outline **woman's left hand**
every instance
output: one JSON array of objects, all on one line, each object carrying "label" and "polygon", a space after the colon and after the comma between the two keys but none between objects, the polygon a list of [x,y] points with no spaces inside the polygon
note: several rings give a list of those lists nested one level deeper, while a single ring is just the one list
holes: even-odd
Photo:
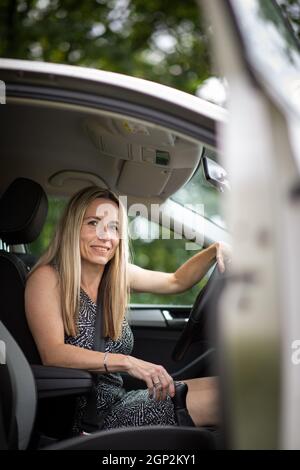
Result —
[{"label": "woman's left hand", "polygon": [[219,270],[222,273],[224,273],[226,264],[227,263],[231,261],[232,254],[232,250],[230,245],[229,244],[222,241],[223,242],[217,242],[216,245],[216,258]]}]

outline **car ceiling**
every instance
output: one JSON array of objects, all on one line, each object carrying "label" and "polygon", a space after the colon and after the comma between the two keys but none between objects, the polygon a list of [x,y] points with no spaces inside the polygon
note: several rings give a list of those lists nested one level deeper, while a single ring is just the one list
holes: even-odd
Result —
[{"label": "car ceiling", "polygon": [[48,194],[67,196],[82,187],[92,184],[110,188],[118,193],[126,194],[139,198],[164,200],[178,189],[190,178],[198,164],[202,150],[202,145],[180,137],[171,132],[150,124],[74,105],[17,98],[9,98],[5,106],[0,106],[1,132],[1,192],[16,177],[20,176],[32,178],[43,186]]},{"label": "car ceiling", "polygon": [[14,178],[21,176],[32,178],[41,184],[49,195],[69,196],[82,187],[93,184],[109,188],[120,194],[127,194],[133,202],[162,202],[188,181],[199,163],[204,145],[216,146],[216,125],[227,121],[226,110],[193,96],[165,86],[136,78],[88,68],[10,59],[0,59],[0,77],[6,87],[6,105],[0,107],[1,137],[1,156],[0,193],[4,190]]}]

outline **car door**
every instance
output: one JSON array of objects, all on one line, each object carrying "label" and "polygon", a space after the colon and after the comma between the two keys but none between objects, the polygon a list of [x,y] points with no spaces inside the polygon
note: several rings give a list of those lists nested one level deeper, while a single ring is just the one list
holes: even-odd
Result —
[{"label": "car door", "polygon": [[225,376],[223,387],[227,390],[225,407],[228,419],[228,440],[230,448],[243,449],[299,449],[300,406],[299,402],[300,374],[291,357],[293,349],[297,347],[300,329],[299,316],[299,200],[295,193],[299,176],[299,128],[300,118],[299,83],[300,63],[299,44],[293,35],[291,28],[282,15],[276,2],[229,0],[222,2],[206,2],[207,13],[213,25],[215,50],[219,65],[226,76],[230,87],[230,98],[228,103],[230,118],[221,142],[234,189],[227,208],[231,224],[236,256],[232,264],[232,281],[228,285],[221,314],[227,320],[222,323],[223,367],[231,373]]}]

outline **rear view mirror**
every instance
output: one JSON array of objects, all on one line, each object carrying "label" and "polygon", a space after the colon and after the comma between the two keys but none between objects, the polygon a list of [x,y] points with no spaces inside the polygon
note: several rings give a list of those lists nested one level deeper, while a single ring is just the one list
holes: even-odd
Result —
[{"label": "rear view mirror", "polygon": [[217,163],[213,160],[205,156],[202,159],[203,166],[205,179],[212,185],[221,192],[223,192],[226,190],[230,190],[230,186],[229,182],[227,178],[227,173],[224,168]]}]

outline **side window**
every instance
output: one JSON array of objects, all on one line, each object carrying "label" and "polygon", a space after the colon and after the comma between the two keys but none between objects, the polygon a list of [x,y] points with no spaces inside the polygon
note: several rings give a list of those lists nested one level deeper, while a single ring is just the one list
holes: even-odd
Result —
[{"label": "side window", "polygon": [[[186,239],[175,239],[173,232],[141,217],[138,217],[130,221],[131,228],[135,223],[134,232],[138,233],[139,237],[131,241],[131,245],[132,259],[133,263],[143,268],[157,271],[174,272],[182,264],[195,254],[198,251],[186,251]],[[205,277],[200,283],[185,293],[173,295],[159,295],[147,293],[131,293],[131,303],[144,304],[189,305],[193,303],[202,286],[206,281]]]},{"label": "side window", "polygon": [[[174,238],[174,233],[158,226],[158,225],[143,219],[138,239],[132,241],[133,251],[133,262],[138,265],[147,269],[169,272],[173,272],[181,265],[197,252],[186,250],[186,240]],[[184,207],[188,207],[193,213],[198,213],[213,224],[221,228],[225,228],[225,223],[222,216],[221,205],[221,200],[222,194],[206,180],[203,169],[203,165],[201,163],[190,180],[171,197],[171,199]],[[207,281],[208,276],[205,276],[200,283],[185,293],[169,296],[164,295],[142,294],[132,294],[131,299],[131,303],[141,303],[180,304],[184,305],[193,303],[198,293]],[[211,149],[205,148],[202,154],[217,162],[219,159],[217,153]],[[153,238],[148,236],[153,232],[160,235]],[[141,217],[137,218],[141,222]]]},{"label": "side window", "polygon": [[33,254],[37,257],[40,257],[47,248],[52,238],[53,233],[59,219],[65,206],[67,201],[66,199],[50,197],[49,200],[49,205],[47,218],[45,224],[41,233],[37,240],[27,246],[29,252]]}]

